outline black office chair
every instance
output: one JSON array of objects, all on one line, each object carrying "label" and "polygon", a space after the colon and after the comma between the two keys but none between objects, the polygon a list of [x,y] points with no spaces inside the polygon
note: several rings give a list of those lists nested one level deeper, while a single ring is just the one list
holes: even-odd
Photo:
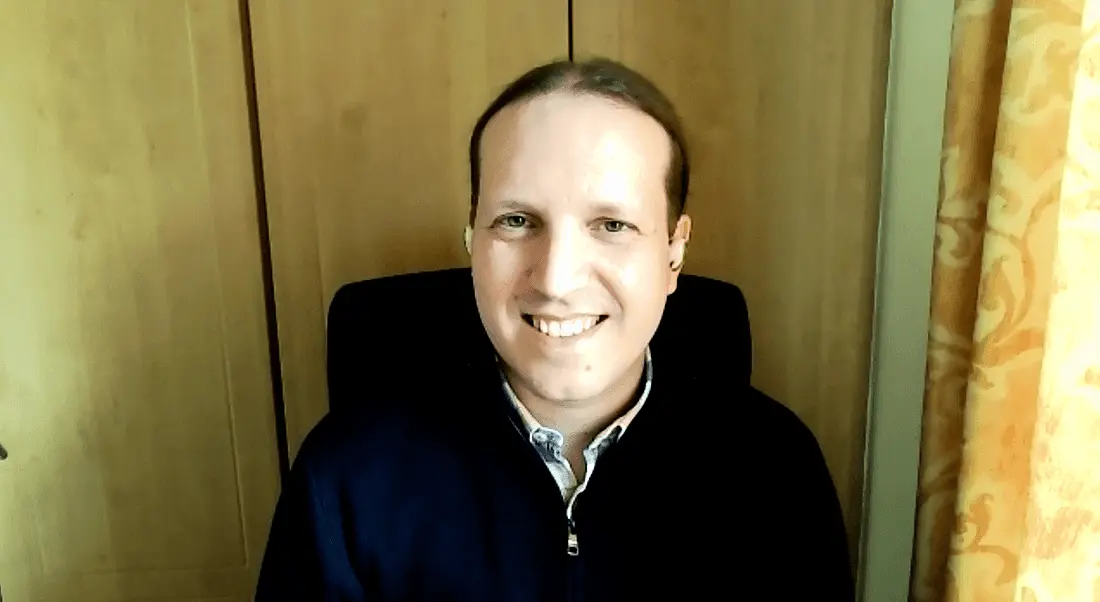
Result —
[{"label": "black office chair", "polygon": [[[421,378],[447,378],[471,366],[473,362],[493,352],[477,311],[468,267],[369,279],[341,286],[330,304],[328,315],[327,361],[330,405],[332,411],[373,398],[407,391]],[[746,302],[738,286],[701,276],[681,275],[677,291],[669,297],[664,315],[650,346],[659,378],[692,379],[718,375],[748,384],[752,367],[752,347]]]}]

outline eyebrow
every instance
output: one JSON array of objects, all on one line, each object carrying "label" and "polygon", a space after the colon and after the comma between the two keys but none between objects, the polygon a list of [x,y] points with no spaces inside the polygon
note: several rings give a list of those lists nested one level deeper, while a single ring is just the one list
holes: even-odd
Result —
[{"label": "eyebrow", "polygon": [[624,217],[626,213],[621,206],[616,204],[603,202],[604,203],[596,203],[592,208],[593,213],[610,217]]},{"label": "eyebrow", "polygon": [[[538,213],[539,209],[534,205],[526,201],[512,198],[508,198],[496,204],[497,209],[509,211],[522,211],[532,213]],[[592,213],[614,217],[619,217],[625,214],[623,208],[617,204],[605,202],[598,202],[590,208]]]},{"label": "eyebrow", "polygon": [[532,204],[518,199],[508,198],[496,204],[497,210],[518,211],[522,211],[530,213],[536,213],[539,211]]}]

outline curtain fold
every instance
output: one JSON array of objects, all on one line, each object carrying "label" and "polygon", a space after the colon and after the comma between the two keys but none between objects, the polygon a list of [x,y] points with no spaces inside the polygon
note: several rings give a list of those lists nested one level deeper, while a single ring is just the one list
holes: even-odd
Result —
[{"label": "curtain fold", "polygon": [[927,372],[911,599],[917,601],[1100,601],[1100,0],[958,0],[956,4],[934,263]]}]

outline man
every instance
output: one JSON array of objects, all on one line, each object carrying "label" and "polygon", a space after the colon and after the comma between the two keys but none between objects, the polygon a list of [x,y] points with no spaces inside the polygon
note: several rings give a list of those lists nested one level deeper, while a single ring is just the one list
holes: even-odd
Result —
[{"label": "man", "polygon": [[714,373],[712,383],[678,382],[662,377],[661,360],[649,348],[669,295],[675,291],[691,231],[691,220],[684,212],[690,172],[679,120],[667,99],[646,79],[616,62],[597,60],[580,63],[557,62],[534,69],[509,86],[478,121],[470,140],[471,208],[467,235],[477,312],[491,346],[461,373],[438,366],[401,399],[373,399],[360,410],[326,418],[308,437],[282,493],[260,577],[257,600],[473,601],[630,600],[853,600],[849,558],[839,504],[816,441],[792,413],[744,384]]}]

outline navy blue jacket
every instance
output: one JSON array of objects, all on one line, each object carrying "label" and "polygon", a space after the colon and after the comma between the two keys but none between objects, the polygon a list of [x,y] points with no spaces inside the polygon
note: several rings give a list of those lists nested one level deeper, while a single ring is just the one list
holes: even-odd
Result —
[{"label": "navy blue jacket", "polygon": [[461,377],[427,375],[403,399],[377,400],[330,414],[307,436],[279,500],[259,579],[257,600],[333,601],[530,602],[650,600],[852,601],[854,597],[845,529],[836,493],[815,437],[790,410],[747,385],[702,388],[698,381],[661,379],[661,356],[654,354],[654,385],[649,399],[624,435],[602,455],[587,490],[577,499],[574,516],[579,555],[568,556],[565,504],[551,475],[523,434],[519,418],[504,398],[493,362],[473,362]]}]

